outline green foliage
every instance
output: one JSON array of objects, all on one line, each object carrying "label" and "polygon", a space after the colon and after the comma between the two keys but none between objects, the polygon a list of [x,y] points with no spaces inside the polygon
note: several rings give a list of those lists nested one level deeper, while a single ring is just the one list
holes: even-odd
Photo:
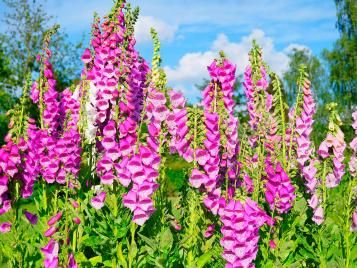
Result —
[{"label": "green foliage", "polygon": [[301,65],[306,66],[306,71],[311,80],[311,85],[312,89],[319,98],[318,102],[323,104],[330,95],[327,90],[326,79],[327,81],[326,72],[319,58],[313,55],[309,50],[305,49],[297,49],[295,48],[288,54],[289,58],[289,69],[283,75],[283,79],[287,89],[288,103],[291,105],[296,97],[298,92],[298,87],[297,82],[300,75],[299,69]]},{"label": "green foliage", "polygon": [[355,1],[351,0],[335,0],[337,15],[337,21],[336,26],[340,33],[340,38],[335,42],[334,47],[331,51],[326,50],[322,53],[328,64],[329,72],[329,84],[333,91],[339,104],[345,105],[348,109],[346,112],[347,114],[357,102],[357,60],[356,62],[357,54],[357,31],[356,33],[357,25],[357,9]]},{"label": "green foliage", "polygon": [[[16,88],[22,85],[25,79],[26,74],[39,70],[35,60],[36,56],[41,49],[45,32],[48,29],[53,17],[45,12],[43,5],[38,1],[14,0],[3,0],[8,10],[5,15],[3,21],[6,30],[1,37],[4,47],[5,52],[9,59],[11,70],[12,81],[7,86],[12,94],[16,93]],[[63,33],[57,33],[54,37],[51,48],[53,54],[55,74],[57,81],[58,88],[63,89],[71,84],[73,80],[79,76],[78,67],[80,64],[80,55],[82,48],[81,43],[75,44],[68,43],[68,37]]]}]

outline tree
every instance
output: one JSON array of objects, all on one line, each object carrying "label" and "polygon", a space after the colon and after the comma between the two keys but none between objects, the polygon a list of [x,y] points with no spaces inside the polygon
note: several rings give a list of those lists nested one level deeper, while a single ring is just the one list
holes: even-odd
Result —
[{"label": "tree", "polygon": [[320,60],[315,56],[307,49],[296,49],[294,48],[290,54],[289,52],[289,69],[283,74],[283,78],[287,94],[288,94],[288,102],[291,106],[295,100],[298,90],[297,82],[299,77],[299,67],[304,64],[307,68],[312,88],[317,95],[319,95],[319,102],[322,103],[326,102],[326,99],[329,98],[329,94],[327,94],[326,76],[326,72]]},{"label": "tree", "polygon": [[[53,17],[45,12],[43,5],[38,0],[2,0],[8,9],[2,21],[5,25],[6,31],[0,35],[0,140],[2,141],[4,136],[7,132],[7,127],[8,121],[5,114],[7,110],[11,109],[16,102],[18,97],[21,93],[21,89],[28,73],[34,74],[39,71],[39,67],[36,61],[36,55],[41,51],[44,35],[47,29],[51,27],[51,21]],[[54,67],[57,84],[57,89],[61,90],[69,86],[78,77],[81,64],[80,59],[82,48],[81,42],[77,44],[72,44],[64,33],[59,32],[53,36],[53,41],[51,44],[51,50],[53,54],[52,60]]]},{"label": "tree", "polygon": [[6,134],[7,130],[8,120],[6,115],[6,111],[7,111],[12,107],[15,102],[15,101],[14,97],[5,90],[4,85],[8,84],[9,83],[11,71],[9,67],[9,62],[8,58],[4,55],[4,51],[1,46],[0,49],[0,101],[0,144],[2,144],[3,140],[3,138]]},{"label": "tree", "polygon": [[[9,58],[12,79],[10,83],[6,85],[6,90],[12,94],[17,93],[18,89],[23,85],[24,79],[29,72],[37,71],[38,67],[35,60],[38,53],[41,49],[45,31],[52,25],[48,25],[54,17],[46,13],[42,4],[35,0],[31,1],[25,0],[2,0],[6,5],[8,10],[4,17],[3,22],[6,27],[6,32],[2,35],[1,40],[6,54]],[[70,85],[72,80],[79,76],[80,57],[81,47],[81,43],[76,45],[69,43],[67,36],[60,32],[55,35],[52,43],[53,59],[55,74],[57,79],[59,88],[62,89]]]},{"label": "tree", "polygon": [[356,30],[357,24],[357,7],[354,0],[335,0],[337,15],[337,21],[336,26],[340,33],[340,38],[335,42],[334,47],[331,51],[324,50],[323,55],[326,60],[327,60],[330,74],[329,79],[330,85],[336,96],[336,100],[348,109],[344,109],[347,115],[350,111],[357,103],[357,34]]},{"label": "tree", "polygon": [[317,104],[317,110],[314,118],[315,122],[312,136],[315,144],[319,144],[324,138],[326,134],[326,126],[328,122],[328,118],[324,107],[326,103],[331,102],[334,98],[332,92],[328,88],[328,77],[322,62],[307,49],[295,49],[288,55],[290,59],[289,68],[283,75],[283,79],[288,97],[288,102],[291,107],[294,103],[297,95],[298,89],[297,81],[299,80],[299,68],[301,65],[305,65],[311,82],[311,87],[314,93]]}]

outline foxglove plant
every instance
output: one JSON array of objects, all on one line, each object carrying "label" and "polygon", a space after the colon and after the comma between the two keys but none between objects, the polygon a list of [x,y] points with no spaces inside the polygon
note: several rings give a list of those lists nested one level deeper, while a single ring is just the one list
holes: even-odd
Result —
[{"label": "foxglove plant", "polygon": [[352,113],[353,121],[352,128],[353,126],[354,131],[356,136],[353,139],[350,144],[351,150],[352,148],[353,153],[350,159],[349,166],[350,173],[352,177],[355,177],[357,174],[357,136],[357,111],[356,111]]},{"label": "foxglove plant", "polygon": [[160,45],[156,32],[152,28],[151,32],[154,40],[154,55],[152,63],[151,81],[146,92],[146,96],[143,111],[143,115],[141,115],[141,120],[145,121],[147,126],[148,132],[146,139],[146,145],[140,144],[139,140],[137,143],[136,153],[131,158],[128,163],[128,168],[131,174],[131,178],[133,185],[131,189],[123,198],[124,206],[128,207],[133,213],[133,221],[139,225],[143,225],[150,217],[155,210],[152,196],[159,186],[158,182],[161,160],[161,150],[165,138],[162,130],[164,122],[169,114],[169,110],[166,106],[167,99],[164,93],[160,91],[160,78],[159,73],[160,57],[159,53]]},{"label": "foxglove plant", "polygon": [[296,130],[297,136],[296,140],[297,146],[296,150],[297,154],[297,161],[300,167],[303,168],[306,162],[309,160],[312,153],[312,149],[310,137],[312,131],[313,117],[316,111],[315,103],[311,91],[310,86],[310,82],[306,77],[303,81],[301,86],[303,91],[302,106],[300,110],[300,115],[296,119]]},{"label": "foxglove plant", "polygon": [[253,261],[256,257],[258,251],[259,231],[260,227],[266,223],[272,225],[273,221],[254,201],[249,198],[247,198],[244,202],[239,200],[230,200],[220,213],[220,217],[222,224],[221,232],[223,236],[220,242],[224,249],[223,257],[227,262],[226,267],[254,267]]},{"label": "foxglove plant", "polygon": [[265,161],[266,165],[267,181],[265,187],[266,187],[265,194],[266,199],[272,211],[276,210],[280,214],[287,213],[291,209],[293,201],[294,201],[295,197],[294,191],[295,189],[290,180],[288,176],[282,167],[281,163],[279,161],[276,165],[276,167],[273,166],[270,156],[267,156]]},{"label": "foxglove plant", "polygon": [[[352,141],[351,140],[350,146],[352,150],[352,155],[349,162],[349,167],[350,175],[352,176],[351,181],[351,187],[350,191],[352,191],[356,192],[356,188],[357,188],[356,184],[357,168],[357,111],[352,112],[353,122],[352,126],[354,130],[355,134],[355,136]],[[356,232],[357,228],[357,206],[355,203],[352,213],[352,223],[351,230]],[[356,197],[353,202],[356,203]]]},{"label": "foxglove plant", "polygon": [[[345,166],[343,163],[344,157],[344,151],[346,147],[346,144],[344,140],[344,135],[340,128],[341,122],[340,118],[335,109],[336,105],[335,103],[332,103],[327,106],[330,112],[329,125],[329,132],[325,140],[320,144],[318,152],[321,158],[324,159],[324,163],[329,162],[332,164],[333,169],[326,173],[325,183],[327,188],[333,188],[337,186],[340,182],[344,174],[344,170]],[[333,154],[329,154],[331,150]]]},{"label": "foxglove plant", "polygon": [[244,82],[243,84],[247,101],[247,108],[250,119],[249,122],[250,127],[255,131],[258,131],[259,124],[263,123],[263,117],[265,112],[269,112],[272,106],[272,95],[267,92],[268,84],[266,73],[266,69],[262,62],[262,54],[261,50],[254,40],[252,49],[250,52],[249,57],[251,65],[247,66],[244,73]]}]

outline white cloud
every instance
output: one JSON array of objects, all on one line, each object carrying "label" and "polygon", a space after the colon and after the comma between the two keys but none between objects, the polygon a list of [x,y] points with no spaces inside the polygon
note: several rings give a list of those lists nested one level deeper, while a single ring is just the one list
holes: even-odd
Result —
[{"label": "white cloud", "polygon": [[172,25],[165,22],[156,18],[149,16],[139,16],[139,18],[135,26],[135,37],[138,43],[142,42],[140,43],[151,41],[150,28],[153,28],[158,32],[160,40],[165,41],[172,41],[178,28],[178,26],[176,25]]},{"label": "white cloud", "polygon": [[174,68],[167,66],[164,68],[168,77],[169,82],[185,82],[185,83],[189,82],[191,83],[200,81],[199,79],[207,76],[206,73],[207,69],[206,68],[216,55],[214,51],[205,51],[207,52],[186,53],[179,61],[179,65]]},{"label": "white cloud", "polygon": [[304,45],[298,44],[293,43],[293,44],[288,45],[284,50],[284,52],[288,54],[289,53],[293,51],[294,49],[299,50],[305,50],[309,53],[311,54],[312,52],[310,48]]},{"label": "white cloud", "polygon": [[[242,37],[239,42],[233,42],[224,34],[219,34],[212,44],[211,49],[204,52],[187,53],[180,59],[178,65],[174,67],[166,66],[165,70],[167,74],[169,83],[175,87],[178,85],[184,92],[188,93],[192,96],[197,96],[198,92],[193,92],[192,84],[196,84],[201,82],[202,78],[208,77],[207,67],[215,57],[217,57],[220,50],[223,50],[228,58],[237,65],[237,75],[242,73],[248,64],[248,54],[251,48],[253,39],[255,39],[262,48],[264,61],[267,62],[271,69],[280,75],[288,68],[289,62],[288,53],[294,48],[304,48],[308,49],[308,47],[298,44],[291,44],[282,50],[278,50],[275,46],[272,38],[268,36],[260,29],[254,29],[249,35]],[[189,90],[183,88],[190,88]]]}]

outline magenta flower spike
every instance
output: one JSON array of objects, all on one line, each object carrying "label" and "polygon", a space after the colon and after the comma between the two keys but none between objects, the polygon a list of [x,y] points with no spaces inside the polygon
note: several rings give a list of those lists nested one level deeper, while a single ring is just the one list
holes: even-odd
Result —
[{"label": "magenta flower spike", "polygon": [[255,202],[248,198],[247,198],[245,202],[230,200],[220,214],[220,218],[223,225],[221,229],[221,232],[223,236],[220,242],[224,250],[222,256],[226,261],[226,267],[251,267],[253,262],[256,257],[258,251],[259,231],[260,227],[266,223],[272,225],[273,221]]},{"label": "magenta flower spike", "polygon": [[268,155],[265,162],[266,166],[267,180],[265,187],[265,196],[271,210],[276,210],[280,214],[287,213],[291,208],[293,202],[295,198],[295,194],[294,193],[295,189],[286,173],[279,162],[277,163],[275,169],[274,167],[269,156]]}]

